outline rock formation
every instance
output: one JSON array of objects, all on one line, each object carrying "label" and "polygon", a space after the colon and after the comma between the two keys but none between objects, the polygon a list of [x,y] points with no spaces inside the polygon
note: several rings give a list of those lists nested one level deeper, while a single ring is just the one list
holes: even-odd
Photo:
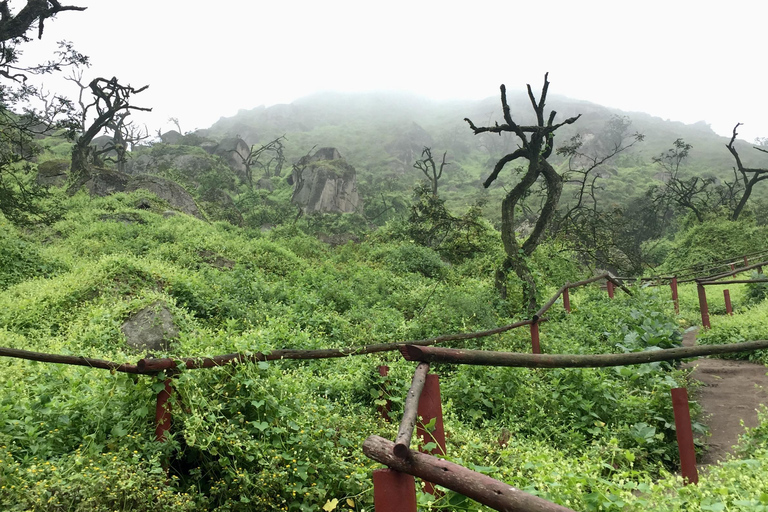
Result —
[{"label": "rock formation", "polygon": [[155,351],[166,352],[170,341],[176,338],[180,332],[174,323],[172,314],[166,305],[160,302],[156,302],[137,312],[124,322],[121,328],[126,337],[127,344],[138,351]]},{"label": "rock formation", "polygon": [[335,148],[321,148],[313,155],[302,158],[296,165],[290,179],[294,187],[291,203],[300,205],[304,213],[317,213],[324,212],[347,213],[358,211],[363,207],[356,186],[356,173],[354,168],[344,160]]}]

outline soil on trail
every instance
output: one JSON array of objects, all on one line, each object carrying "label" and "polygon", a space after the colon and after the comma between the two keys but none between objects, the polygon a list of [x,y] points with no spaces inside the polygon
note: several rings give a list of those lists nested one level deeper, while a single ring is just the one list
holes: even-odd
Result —
[{"label": "soil on trail", "polygon": [[[757,410],[761,404],[768,404],[768,379],[766,366],[746,361],[701,358],[693,362],[684,364],[683,368],[694,367],[692,377],[703,384],[697,391],[695,397],[702,407],[703,411],[701,422],[708,426],[712,435],[704,439],[708,448],[699,461],[702,465],[713,464],[725,459],[727,453],[733,453],[733,445],[737,443],[739,436],[744,433],[744,428],[757,426]],[[683,346],[695,346],[697,330],[690,330],[683,335]]]}]

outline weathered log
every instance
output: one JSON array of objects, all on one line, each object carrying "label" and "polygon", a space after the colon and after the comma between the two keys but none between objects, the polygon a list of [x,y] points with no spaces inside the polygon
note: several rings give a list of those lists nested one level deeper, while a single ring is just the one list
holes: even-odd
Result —
[{"label": "weathered log", "polygon": [[406,397],[403,414],[398,433],[393,448],[393,453],[397,456],[403,458],[408,456],[409,450],[414,428],[417,420],[419,400],[424,387],[427,374],[429,370],[429,363],[422,362],[417,366],[413,377],[411,386]]},{"label": "weathered log", "polygon": [[212,357],[186,358],[147,358],[139,360],[137,366],[141,371],[154,373],[168,369],[175,368],[180,361],[189,369],[208,368],[244,362],[269,361],[285,359],[300,360],[332,358],[360,355],[397,350],[404,344],[420,346],[427,346],[448,341],[457,341],[480,338],[502,333],[532,323],[531,319],[514,323],[484,331],[446,335],[425,339],[392,343],[374,344],[356,347],[333,349],[302,350],[290,349],[275,350],[267,353],[259,353],[247,354],[237,353],[221,355]]},{"label": "weathered log", "polygon": [[0,356],[50,363],[73,365],[82,366],[120,372],[136,374],[147,373],[156,373],[141,371],[136,365],[115,362],[78,356],[71,356],[36,352],[24,350],[0,347]]},{"label": "weathered log", "polygon": [[745,352],[768,348],[768,340],[719,345],[709,345],[617,354],[578,355],[568,354],[553,355],[547,354],[529,354],[509,352],[453,349],[434,347],[420,347],[408,345],[402,347],[401,352],[407,361],[416,361],[495,366],[539,368],[589,368],[632,365],[701,357],[710,355]]},{"label": "weathered log", "polygon": [[410,450],[408,456],[403,458],[394,455],[393,451],[394,443],[381,437],[372,435],[363,443],[363,451],[366,456],[395,470],[413,475],[455,491],[495,510],[513,512],[574,512],[570,509],[532,495],[490,477],[436,457]]},{"label": "weathered log", "polygon": [[768,282],[768,279],[745,279],[743,280],[738,280],[716,281],[700,281],[697,283],[703,285],[701,286],[712,285],[741,284],[751,283],[755,283]]},{"label": "weathered log", "polygon": [[620,281],[615,277],[608,273],[606,279],[612,283],[616,286],[620,288],[626,293],[631,296],[633,295],[633,292]]}]

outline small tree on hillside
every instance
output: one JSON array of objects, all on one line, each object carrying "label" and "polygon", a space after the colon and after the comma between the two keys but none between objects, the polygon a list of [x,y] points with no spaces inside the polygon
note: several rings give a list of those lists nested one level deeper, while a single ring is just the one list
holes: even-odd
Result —
[{"label": "small tree on hillside", "polygon": [[[528,95],[536,117],[536,125],[519,125],[513,120],[506,96],[506,86],[500,85],[501,100],[504,123],[486,127],[477,127],[469,118],[465,119],[475,134],[490,132],[498,134],[509,132],[517,136],[521,145],[514,151],[502,157],[496,164],[492,172],[483,184],[487,188],[494,182],[506,165],[520,158],[528,161],[527,170],[522,170],[520,180],[506,195],[501,204],[501,235],[506,257],[497,273],[497,286],[503,297],[506,297],[506,281],[509,270],[514,270],[523,282],[523,298],[527,309],[532,313],[537,309],[536,286],[528,259],[541,241],[545,230],[555,216],[563,185],[563,177],[559,175],[547,160],[552,154],[555,131],[562,126],[573,123],[581,116],[571,117],[560,123],[554,123],[556,112],[552,110],[546,119],[544,109],[549,86],[548,75],[546,73],[540,97],[536,99],[530,85],[527,86]],[[543,178],[544,193],[546,198],[532,232],[521,244],[515,232],[515,211],[520,200],[526,196],[539,178]]]},{"label": "small tree on hillside", "polygon": [[261,169],[263,177],[280,176],[285,162],[284,149],[285,134],[261,146],[251,145],[248,152],[238,150],[237,147],[232,150],[242,162],[245,168],[245,175],[246,181],[251,189],[254,187],[253,172],[253,168]]},{"label": "small tree on hillside", "polygon": [[[768,179],[768,168],[749,168],[744,166],[734,145],[737,135],[737,130],[741,123],[737,123],[733,129],[733,133],[730,141],[726,146],[735,159],[737,165],[734,169],[734,173],[737,179],[740,180],[744,187],[742,195],[733,211],[731,218],[734,221],[738,219],[746,204],[752,192],[754,187],[758,182]],[[766,141],[766,139],[759,139],[755,142],[759,144],[753,148],[764,153],[768,153],[768,149],[761,147]]]},{"label": "small tree on hillside", "polygon": [[438,197],[438,182],[442,176],[444,167],[451,164],[446,162],[447,151],[443,154],[441,163],[438,167],[433,158],[429,147],[424,147],[422,153],[422,157],[420,160],[416,160],[413,167],[420,170],[426,177],[429,182],[433,196]]}]

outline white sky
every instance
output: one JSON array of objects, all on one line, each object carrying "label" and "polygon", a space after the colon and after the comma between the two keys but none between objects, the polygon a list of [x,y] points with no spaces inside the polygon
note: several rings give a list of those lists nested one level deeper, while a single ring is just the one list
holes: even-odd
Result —
[{"label": "white sky", "polygon": [[[184,131],[211,126],[221,116],[232,116],[240,109],[289,102],[316,91],[407,90],[434,98],[478,99],[497,96],[499,83],[511,90],[523,90],[527,82],[539,90],[544,71],[550,72],[551,92],[630,111],[643,111],[663,118],[691,123],[704,120],[722,135],[729,135],[736,122],[742,122],[740,138],[768,137],[768,68],[765,36],[768,31],[768,0],[566,1],[473,1],[391,0],[384,2],[329,0],[218,0],[210,3],[197,0],[66,0],[61,3],[88,6],[85,12],[64,12],[46,24],[43,46],[65,38],[93,60],[85,78],[117,76],[122,83],[151,87],[136,98],[137,105],[154,107],[154,112],[140,119],[153,131],[170,129],[169,117],[177,117]],[[37,47],[27,50],[28,57],[41,51]],[[14,0],[11,8],[22,6],[21,0]]]}]

